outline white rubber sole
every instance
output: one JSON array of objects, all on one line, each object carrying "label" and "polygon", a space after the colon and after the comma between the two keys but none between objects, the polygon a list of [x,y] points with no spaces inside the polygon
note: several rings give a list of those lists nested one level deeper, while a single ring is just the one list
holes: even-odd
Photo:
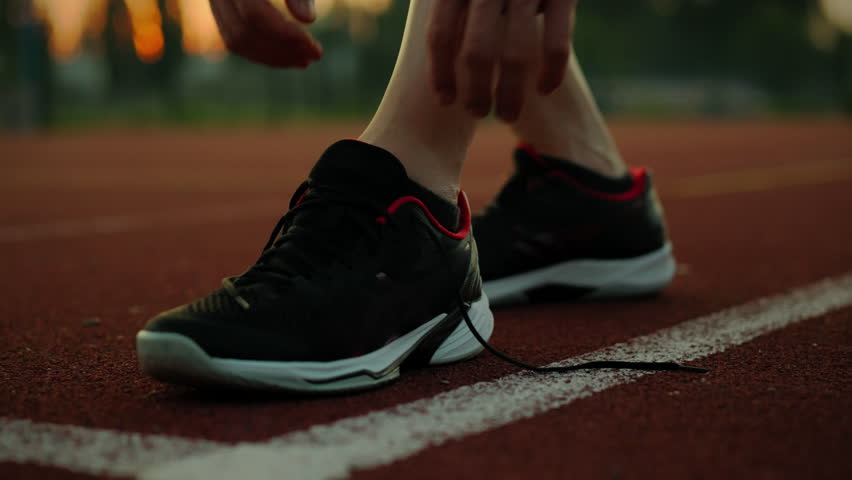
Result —
[{"label": "white rubber sole", "polygon": [[581,298],[605,298],[638,296],[652,294],[660,291],[670,283],[675,273],[676,263],[672,254],[672,247],[668,243],[661,248],[644,255],[628,259],[610,260],[572,260],[497,280],[484,282],[483,289],[493,303],[512,303],[527,300],[527,292],[542,287],[564,287],[590,289],[590,293]]},{"label": "white rubber sole", "polygon": [[[201,347],[188,337],[176,333],[140,331],[136,338],[139,363],[145,373],[167,382],[200,386],[230,387],[314,393],[351,391],[376,387],[399,378],[401,364],[440,324],[447,314],[441,314],[409,333],[370,353],[357,357],[327,362],[287,362],[242,360],[211,357]],[[476,356],[483,348],[471,333],[463,320],[434,353],[429,363],[433,365],[455,362]],[[487,340],[493,332],[493,317],[487,296],[483,296],[469,307],[468,314],[479,334]]]}]

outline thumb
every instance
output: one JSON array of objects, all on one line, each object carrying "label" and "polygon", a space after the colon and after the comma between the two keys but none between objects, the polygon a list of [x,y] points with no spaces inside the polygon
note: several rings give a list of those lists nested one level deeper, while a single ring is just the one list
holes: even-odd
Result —
[{"label": "thumb", "polygon": [[306,23],[312,23],[316,18],[316,12],[313,0],[286,0],[287,6],[290,12],[298,21]]}]

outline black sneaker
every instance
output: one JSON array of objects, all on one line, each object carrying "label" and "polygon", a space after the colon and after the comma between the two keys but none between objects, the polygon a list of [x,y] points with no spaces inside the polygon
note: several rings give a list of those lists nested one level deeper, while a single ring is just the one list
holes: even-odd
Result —
[{"label": "black sneaker", "polygon": [[179,384],[247,387],[305,392],[338,392],[379,386],[398,377],[401,367],[441,364],[473,357],[483,349],[462,320],[464,308],[478,332],[487,340],[494,326],[487,298],[481,293],[476,246],[470,233],[470,213],[466,198],[460,194],[457,208],[410,180],[398,160],[385,150],[352,140],[335,143],[323,154],[306,181],[293,196],[289,211],[279,222],[256,264],[239,276],[224,279],[222,288],[196,301],[157,315],[136,337],[141,370],[154,377]]},{"label": "black sneaker", "polygon": [[473,228],[478,240],[483,287],[493,304],[523,301],[561,301],[582,298],[636,296],[658,293],[671,282],[675,269],[675,263],[666,233],[662,211],[652,186],[649,172],[644,169],[630,169],[630,178],[624,178],[622,192],[605,192],[588,186],[580,173],[594,174],[572,165],[570,169],[561,161],[539,155],[530,147],[522,144],[515,152],[516,171],[491,205],[473,220]]}]

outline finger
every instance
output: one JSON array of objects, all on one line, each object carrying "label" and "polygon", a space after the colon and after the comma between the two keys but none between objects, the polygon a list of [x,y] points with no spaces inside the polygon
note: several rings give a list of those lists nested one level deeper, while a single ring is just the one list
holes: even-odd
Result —
[{"label": "finger", "polygon": [[542,39],[542,48],[541,69],[538,84],[538,91],[542,94],[548,94],[555,90],[562,83],[570,54],[576,4],[578,0],[567,0],[563,1],[548,1],[544,15],[544,27]]},{"label": "finger", "polygon": [[286,3],[287,7],[293,16],[299,21],[307,23],[311,23],[315,21],[316,17],[316,12],[314,2],[313,0],[287,0]]},{"label": "finger", "polygon": [[310,60],[318,60],[321,56],[322,51],[318,43],[300,26],[292,22],[287,21],[281,13],[271,4],[266,0],[239,0],[236,4],[246,25],[251,29],[258,30],[265,35],[267,40],[272,42],[271,47],[280,49],[280,55],[285,56],[296,50],[310,52]]},{"label": "finger", "polygon": [[[267,10],[256,0],[211,0],[210,5],[226,45],[230,51],[256,63],[274,67],[306,67],[310,62],[318,59],[322,52],[321,47],[304,30],[294,23],[286,21],[276,9]],[[261,0],[266,6],[271,7],[265,0]]]},{"label": "finger", "polygon": [[497,54],[504,23],[501,13],[502,7],[502,1],[486,0],[471,0],[469,8],[461,55],[466,78],[462,95],[462,100],[466,108],[476,116],[483,117],[489,113],[492,101],[494,68],[497,60]]},{"label": "finger", "polygon": [[300,49],[291,49],[283,52],[279,47],[274,47],[275,43],[274,41],[263,36],[259,36],[244,46],[244,48],[239,54],[243,57],[256,63],[275,68],[306,68],[311,62],[313,53]]},{"label": "finger", "polygon": [[245,36],[245,31],[241,14],[231,0],[210,0],[210,6],[220,32],[227,47],[231,51]]},{"label": "finger", "polygon": [[520,113],[524,95],[530,78],[533,59],[531,53],[535,49],[538,29],[536,18],[538,3],[525,0],[511,0],[508,5],[506,33],[504,38],[503,53],[500,62],[500,77],[496,93],[497,115],[505,121],[511,122],[517,119]]},{"label": "finger", "polygon": [[451,104],[456,98],[456,79],[455,64],[465,27],[466,0],[446,0],[436,2],[433,8],[428,34],[428,39],[432,70],[432,85],[442,104]]}]

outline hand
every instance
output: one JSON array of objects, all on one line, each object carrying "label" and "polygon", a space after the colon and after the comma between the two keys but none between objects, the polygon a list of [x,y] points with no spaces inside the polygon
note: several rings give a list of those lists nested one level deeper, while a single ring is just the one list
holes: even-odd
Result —
[{"label": "hand", "polygon": [[[530,79],[537,72],[537,91],[542,94],[549,94],[562,83],[570,53],[575,8],[578,0],[436,0],[429,29],[429,45],[432,63],[433,86],[443,104],[452,104],[457,98],[456,58],[461,57],[460,67],[463,71],[460,100],[467,109],[479,118],[490,113],[492,101],[496,100],[497,114],[503,121],[511,122],[518,119]],[[539,33],[537,17],[543,14],[543,33]],[[495,93],[494,88],[495,67],[499,67],[499,76]],[[541,65],[538,72],[531,71],[537,65]]]},{"label": "hand", "polygon": [[[211,8],[227,48],[234,53],[260,64],[278,68],[295,67],[305,68],[313,61],[319,60],[322,55],[322,49],[313,37],[297,23],[286,19],[268,0],[210,0]],[[307,23],[313,22],[316,16],[312,0],[287,0],[286,4],[289,11],[296,20]]]}]

